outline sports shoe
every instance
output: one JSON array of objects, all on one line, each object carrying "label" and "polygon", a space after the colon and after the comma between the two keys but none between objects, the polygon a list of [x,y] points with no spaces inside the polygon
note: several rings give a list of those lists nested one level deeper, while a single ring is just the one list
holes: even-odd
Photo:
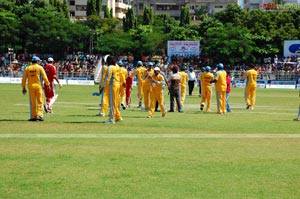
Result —
[{"label": "sports shoe", "polygon": [[103,117],[105,117],[105,114],[101,113],[97,113],[99,114],[96,114],[96,116]]},{"label": "sports shoe", "polygon": [[126,110],[126,108],[124,104],[122,103],[121,102],[121,106],[123,110]]},{"label": "sports shoe", "polygon": [[28,121],[37,121],[37,119],[35,118],[32,118],[28,119]]},{"label": "sports shoe", "polygon": [[43,104],[43,108],[46,113],[48,113],[48,110],[46,104]]},{"label": "sports shoe", "polygon": [[115,122],[111,119],[109,119],[103,122],[106,124],[114,124]]},{"label": "sports shoe", "polygon": [[163,112],[162,115],[162,117],[165,117],[166,116],[166,112]]},{"label": "sports shoe", "polygon": [[44,121],[44,118],[40,116],[37,116],[36,120],[40,121]]},{"label": "sports shoe", "polygon": [[151,117],[153,116],[149,115],[145,118],[153,118]]},{"label": "sports shoe", "polygon": [[141,102],[139,102],[139,106],[138,104],[137,108],[141,108],[142,106]]},{"label": "sports shoe", "polygon": [[294,121],[300,121],[300,119],[299,118],[295,118]]},{"label": "sports shoe", "polygon": [[121,117],[120,119],[116,119],[115,122],[122,122],[123,120]]},{"label": "sports shoe", "polygon": [[168,110],[168,112],[174,112],[174,110]]},{"label": "sports shoe", "polygon": [[249,104],[248,104],[246,105],[246,109],[248,109],[252,106]]},{"label": "sports shoe", "polygon": [[200,106],[200,110],[203,111],[204,105],[205,104],[201,104]]}]

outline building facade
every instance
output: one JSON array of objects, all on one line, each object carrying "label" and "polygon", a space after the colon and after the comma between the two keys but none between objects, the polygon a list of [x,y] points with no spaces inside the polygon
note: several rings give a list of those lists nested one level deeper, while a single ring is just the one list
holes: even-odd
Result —
[{"label": "building facade", "polygon": [[[189,7],[192,20],[197,20],[197,11],[200,9],[204,10],[206,13],[213,16],[217,12],[227,9],[228,5],[233,4],[239,5],[242,9],[251,10],[255,9],[272,10],[284,9],[284,7],[300,6],[300,0],[284,0],[282,4],[276,5],[273,0],[102,0],[102,11],[100,15],[103,19],[105,6],[107,6],[114,13],[112,13],[115,18],[121,19],[126,16],[126,13],[129,8],[132,8],[136,16],[140,16],[143,15],[144,9],[146,7],[151,7],[155,15],[158,15],[168,13],[172,17],[178,20],[180,18],[181,8],[184,6]],[[68,4],[70,12],[71,20],[82,20],[86,19],[87,0],[68,0]]]},{"label": "building facade", "polygon": [[[102,3],[102,11],[100,14],[100,15],[103,19],[104,15],[104,12],[105,6],[108,6],[109,10],[112,10],[113,17],[120,19],[122,19],[125,15],[126,11],[131,7],[130,2],[130,0],[103,0]],[[68,3],[71,20],[84,20],[86,19],[87,1],[88,0],[68,0]]]}]

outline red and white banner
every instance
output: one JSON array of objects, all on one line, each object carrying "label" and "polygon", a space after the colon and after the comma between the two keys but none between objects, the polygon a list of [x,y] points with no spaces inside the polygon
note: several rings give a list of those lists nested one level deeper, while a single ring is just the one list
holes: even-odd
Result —
[{"label": "red and white banner", "polygon": [[199,56],[200,54],[200,41],[168,41],[168,55],[169,57],[174,56],[179,56],[183,57],[192,56]]}]

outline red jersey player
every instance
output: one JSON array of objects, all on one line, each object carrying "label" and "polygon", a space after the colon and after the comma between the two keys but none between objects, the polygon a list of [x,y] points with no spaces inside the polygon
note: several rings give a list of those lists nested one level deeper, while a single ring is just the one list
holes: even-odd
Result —
[{"label": "red jersey player", "polygon": [[55,92],[54,80],[54,78],[59,85],[60,89],[62,86],[59,81],[56,75],[56,69],[54,65],[53,66],[54,60],[52,57],[49,57],[48,60],[48,64],[45,65],[44,68],[45,71],[47,76],[50,83],[50,87],[43,87],[45,88],[44,90],[46,99],[46,103],[44,106],[45,111],[51,113],[52,113],[52,106],[56,100],[58,96]]}]

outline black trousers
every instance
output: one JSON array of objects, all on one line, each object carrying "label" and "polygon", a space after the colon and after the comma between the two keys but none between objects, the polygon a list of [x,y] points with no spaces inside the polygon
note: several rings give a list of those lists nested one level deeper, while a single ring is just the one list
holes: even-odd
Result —
[{"label": "black trousers", "polygon": [[179,113],[180,112],[182,112],[182,106],[181,102],[180,89],[176,89],[174,90],[170,90],[170,111],[174,112],[172,111],[174,111],[175,101],[176,100],[177,105]]},{"label": "black trousers", "polygon": [[189,89],[189,95],[193,95],[192,94],[195,84],[195,80],[190,81],[189,79],[188,83]]}]

